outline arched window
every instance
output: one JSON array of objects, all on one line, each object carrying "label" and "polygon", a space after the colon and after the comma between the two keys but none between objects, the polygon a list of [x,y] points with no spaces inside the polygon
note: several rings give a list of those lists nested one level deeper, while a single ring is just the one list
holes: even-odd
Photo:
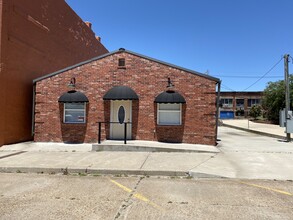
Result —
[{"label": "arched window", "polygon": [[182,123],[182,104],[186,103],[186,102],[183,96],[176,92],[172,90],[169,90],[158,95],[155,100],[155,103],[157,103],[157,124],[160,125],[181,125]]},{"label": "arched window", "polygon": [[58,102],[63,103],[64,103],[64,107],[63,120],[64,123],[86,123],[86,103],[88,103],[88,99],[83,93],[73,90],[67,92],[60,96]]}]

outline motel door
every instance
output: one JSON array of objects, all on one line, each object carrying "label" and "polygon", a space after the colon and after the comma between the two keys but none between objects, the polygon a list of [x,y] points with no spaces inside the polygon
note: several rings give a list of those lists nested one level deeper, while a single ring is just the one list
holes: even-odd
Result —
[{"label": "motel door", "polygon": [[[123,140],[124,138],[124,122],[132,122],[132,101],[130,100],[122,100],[124,101],[116,100],[111,101],[111,122],[116,122],[110,124],[110,139],[117,140]],[[127,139],[131,139],[131,129],[132,125],[131,124],[127,124]]]}]

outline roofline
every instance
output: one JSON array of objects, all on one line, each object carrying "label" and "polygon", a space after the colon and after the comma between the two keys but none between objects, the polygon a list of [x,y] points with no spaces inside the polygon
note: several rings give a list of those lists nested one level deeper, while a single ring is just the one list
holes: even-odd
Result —
[{"label": "roofline", "polygon": [[62,73],[75,68],[89,63],[103,58],[111,55],[116,53],[118,51],[112,51],[114,52],[107,53],[100,56],[96,57],[93,58],[76,64],[65,68],[52,73],[46,75],[35,79],[33,81],[34,85],[35,83],[45,79]]},{"label": "roofline", "polygon": [[163,61],[156,59],[137,53],[127,50],[124,51],[133,55],[141,57],[146,59],[151,60],[158,63],[172,67],[180,70],[184,71],[200,76],[214,81],[218,82],[222,81],[219,78],[213,77],[206,74],[205,74],[192,70],[179,66]]},{"label": "roofline", "polygon": [[60,70],[46,75],[35,79],[33,81],[34,84],[40,81],[62,73],[80,66],[99,60],[108,56],[110,56],[117,53],[121,53],[123,52],[127,53],[146,59],[165,65],[171,67],[184,71],[188,72],[192,74],[200,76],[214,81],[218,83],[222,81],[218,78],[214,77],[195,71],[185,68],[169,63],[159,60],[153,58],[137,53],[127,50],[123,49],[125,48],[121,48],[119,49],[102,55],[79,63]]},{"label": "roofline", "polygon": [[221,91],[221,93],[264,93],[264,91]]}]

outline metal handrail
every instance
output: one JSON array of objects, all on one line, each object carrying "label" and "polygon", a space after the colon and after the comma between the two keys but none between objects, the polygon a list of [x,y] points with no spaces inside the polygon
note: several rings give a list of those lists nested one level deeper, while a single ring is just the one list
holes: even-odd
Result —
[{"label": "metal handrail", "polygon": [[133,124],[130,122],[122,122],[124,123],[117,122],[98,122],[99,127],[98,134],[98,144],[101,144],[101,125],[102,123],[105,124],[124,124],[124,144],[127,144],[127,124]]}]

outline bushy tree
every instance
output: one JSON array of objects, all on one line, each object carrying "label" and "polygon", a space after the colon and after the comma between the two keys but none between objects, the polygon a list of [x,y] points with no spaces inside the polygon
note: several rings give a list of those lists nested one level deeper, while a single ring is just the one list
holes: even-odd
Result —
[{"label": "bushy tree", "polygon": [[[280,81],[273,82],[269,82],[265,90],[264,91],[264,96],[262,102],[262,106],[264,110],[266,117],[270,120],[275,123],[279,123],[279,111],[284,108],[285,108],[285,85],[284,80],[278,80]],[[290,75],[289,81],[290,87],[291,101],[292,99],[293,77],[293,75]]]},{"label": "bushy tree", "polygon": [[252,106],[249,112],[249,116],[253,117],[255,119],[260,116],[261,116],[262,110],[260,105],[256,105]]}]

